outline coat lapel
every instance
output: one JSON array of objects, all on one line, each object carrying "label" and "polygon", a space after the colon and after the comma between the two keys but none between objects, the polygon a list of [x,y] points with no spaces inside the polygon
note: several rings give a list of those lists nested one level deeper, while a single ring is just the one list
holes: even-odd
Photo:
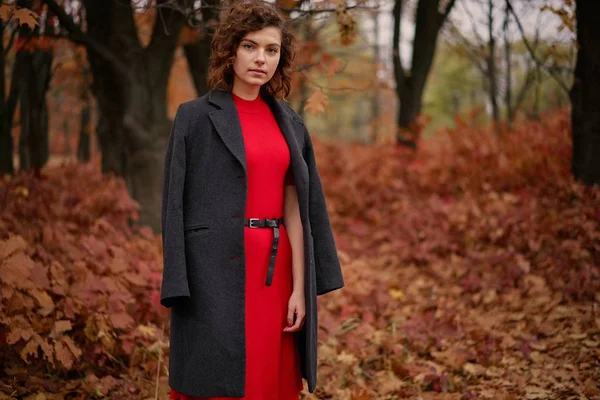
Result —
[{"label": "coat lapel", "polygon": [[269,105],[287,143],[290,153],[290,161],[296,184],[302,184],[306,186],[308,183],[308,170],[306,164],[303,160],[302,152],[299,146],[295,131],[293,117],[290,113],[286,111],[279,101],[274,96],[267,96],[265,100]]},{"label": "coat lapel", "polygon": [[[247,174],[246,156],[244,142],[238,115],[233,98],[230,92],[222,90],[214,90],[209,93],[209,102],[217,106],[218,109],[210,112],[209,116],[211,120],[222,140],[230,151],[239,161]],[[308,172],[306,164],[303,160],[303,156],[297,140],[293,124],[293,116],[289,114],[274,96],[265,96],[265,100],[271,109],[286,141],[290,152],[290,161],[294,178],[297,184],[301,182],[305,187],[308,183]]]},{"label": "coat lapel", "polygon": [[209,116],[211,120],[222,140],[230,151],[239,161],[243,167],[245,173],[247,173],[246,158],[244,142],[238,115],[231,93],[223,90],[215,90],[210,92],[209,97],[209,101],[220,108],[210,112]]}]

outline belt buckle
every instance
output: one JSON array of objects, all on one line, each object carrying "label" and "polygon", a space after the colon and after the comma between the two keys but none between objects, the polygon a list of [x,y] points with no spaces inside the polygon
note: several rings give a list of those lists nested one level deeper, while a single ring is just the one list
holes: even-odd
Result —
[{"label": "belt buckle", "polygon": [[259,221],[259,219],[257,218],[250,218],[249,221],[249,227],[252,228],[258,228],[258,226],[253,226],[253,222]]}]

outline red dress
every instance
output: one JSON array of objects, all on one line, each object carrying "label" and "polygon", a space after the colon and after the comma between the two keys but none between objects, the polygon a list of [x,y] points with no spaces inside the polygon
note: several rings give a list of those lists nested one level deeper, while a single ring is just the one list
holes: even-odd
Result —
[{"label": "red dress", "polygon": [[[265,285],[273,236],[273,228],[245,228],[246,299],[245,303],[246,357],[245,400],[298,400],[298,394],[303,388],[300,369],[300,362],[293,334],[282,331],[287,325],[287,305],[293,288],[291,247],[285,226],[281,225],[280,234],[272,286]],[[290,156],[287,144],[269,107],[260,96],[255,100],[249,101],[233,95],[240,121],[245,145],[248,182],[248,192],[246,208],[246,218],[279,218],[283,216],[284,184],[294,184],[289,168]],[[216,400],[228,398],[202,398],[185,395],[171,389],[170,400]]]}]

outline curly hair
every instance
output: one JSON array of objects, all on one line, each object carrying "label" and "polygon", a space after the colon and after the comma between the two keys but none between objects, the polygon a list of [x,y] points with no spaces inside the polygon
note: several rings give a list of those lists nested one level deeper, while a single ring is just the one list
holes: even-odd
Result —
[{"label": "curly hair", "polygon": [[275,27],[280,30],[282,38],[280,59],[276,71],[271,79],[261,87],[261,93],[272,95],[280,99],[284,99],[289,95],[291,88],[292,64],[295,57],[295,37],[291,32],[285,19],[275,6],[260,0],[246,0],[236,2],[227,10],[222,15],[216,29],[211,43],[212,51],[207,79],[209,89],[223,89],[229,91],[233,89],[234,72],[233,67],[237,49],[242,39],[247,33],[260,30],[266,27]]}]

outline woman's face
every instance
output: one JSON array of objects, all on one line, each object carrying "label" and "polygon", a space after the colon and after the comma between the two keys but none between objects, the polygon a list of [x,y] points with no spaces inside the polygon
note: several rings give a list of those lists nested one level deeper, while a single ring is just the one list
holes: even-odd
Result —
[{"label": "woman's face", "polygon": [[275,27],[266,27],[260,30],[247,33],[243,38],[237,48],[235,60],[233,67],[234,71],[234,91],[252,92],[270,80],[276,71],[280,59],[281,45],[281,31]]}]

